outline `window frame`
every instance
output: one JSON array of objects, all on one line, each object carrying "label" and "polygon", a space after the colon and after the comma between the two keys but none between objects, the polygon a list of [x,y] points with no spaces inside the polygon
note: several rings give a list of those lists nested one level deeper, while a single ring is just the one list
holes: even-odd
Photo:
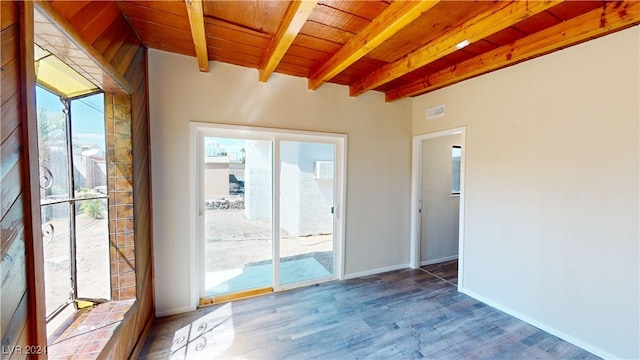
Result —
[{"label": "window frame", "polygon": [[[69,211],[69,240],[70,252],[69,257],[70,265],[69,298],[67,298],[65,303],[60,304],[50,313],[45,313],[45,323],[49,323],[64,311],[68,306],[73,304],[76,310],[78,310],[78,288],[77,261],[76,204],[80,204],[84,201],[94,200],[97,199],[106,201],[105,211],[107,224],[109,224],[110,217],[109,206],[109,193],[100,196],[80,197],[77,196],[75,186],[75,176],[73,156],[73,137],[71,103],[77,100],[102,93],[106,96],[105,92],[101,90],[73,97],[66,98],[46,87],[36,83],[36,86],[49,93],[59,98],[63,106],[63,111],[64,117],[67,177],[66,185],[67,197],[59,200],[47,201],[43,198],[39,196],[39,203],[40,211],[47,206],[53,206],[59,204],[67,204]],[[105,139],[104,143],[105,151],[105,160],[108,161],[106,136],[107,136],[106,123],[104,129]],[[94,299],[82,298],[82,300],[88,300],[96,303],[103,302],[103,299]],[[109,273],[109,295],[111,295],[112,286],[111,277]],[[109,177],[105,173],[107,189],[109,188]],[[38,167],[48,169],[42,165],[38,155]],[[42,226],[44,238],[44,232],[45,226],[49,223],[43,221]],[[37,147],[39,154],[41,144],[38,141]],[[108,251],[106,255],[111,263],[110,255]],[[36,116],[36,123],[39,124],[40,119]],[[109,229],[107,228],[107,237],[110,238]],[[45,295],[47,286],[45,282]],[[113,298],[109,296],[109,302]],[[43,175],[39,173],[40,179]],[[107,118],[103,115],[104,120]]]},{"label": "window frame", "polygon": [[[451,197],[459,197],[461,193],[461,184],[460,180],[461,176],[462,147],[459,145],[452,145],[451,152],[451,191],[450,193]],[[460,153],[458,156],[454,155],[455,149],[459,149]],[[455,169],[456,165],[455,159],[458,159],[457,166],[457,173]],[[457,191],[455,191],[455,185],[457,181]],[[455,174],[458,174],[456,182],[455,178]]]},{"label": "window frame", "polygon": [[[334,165],[334,232],[334,271],[331,279],[344,280],[345,229],[347,169],[347,160],[348,138],[347,134],[249,126],[212,123],[191,121],[190,126],[190,223],[190,258],[191,262],[190,271],[192,278],[190,285],[190,308],[195,310],[199,307],[204,287],[204,253],[202,241],[204,228],[203,216],[204,200],[203,192],[201,157],[204,152],[204,137],[239,138],[271,141],[273,148],[272,199],[280,199],[280,169],[279,165],[281,141],[302,141],[330,143],[336,146]],[[305,282],[286,284],[280,284],[279,263],[279,231],[273,231],[274,246],[272,250],[273,268],[273,291],[281,291],[303,286],[319,283],[316,279]],[[280,215],[279,206],[280,200],[272,202],[273,229],[280,229],[279,221]]]}]

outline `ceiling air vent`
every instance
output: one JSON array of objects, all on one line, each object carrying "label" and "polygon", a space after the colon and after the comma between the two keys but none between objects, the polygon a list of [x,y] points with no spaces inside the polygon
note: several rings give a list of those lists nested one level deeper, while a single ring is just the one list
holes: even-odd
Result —
[{"label": "ceiling air vent", "polygon": [[437,118],[443,116],[444,116],[445,111],[445,107],[443,104],[427,109],[427,120]]}]

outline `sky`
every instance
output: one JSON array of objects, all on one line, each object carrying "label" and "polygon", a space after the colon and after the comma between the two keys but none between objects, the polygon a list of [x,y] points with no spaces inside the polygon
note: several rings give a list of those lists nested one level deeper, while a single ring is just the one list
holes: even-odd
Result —
[{"label": "sky", "polygon": [[[73,100],[71,102],[71,110],[73,138],[77,139],[81,144],[92,143],[104,150],[105,148],[104,140],[105,132],[104,103],[104,95],[100,93],[95,95]],[[37,107],[44,107],[50,114],[61,113],[63,108],[58,96],[51,93],[43,88],[36,86],[36,99]]]},{"label": "sky", "polygon": [[237,160],[242,158],[241,148],[245,148],[245,140],[228,138],[223,138],[205,137],[205,152],[209,146],[214,146],[220,145],[220,148],[228,153],[237,153]]}]

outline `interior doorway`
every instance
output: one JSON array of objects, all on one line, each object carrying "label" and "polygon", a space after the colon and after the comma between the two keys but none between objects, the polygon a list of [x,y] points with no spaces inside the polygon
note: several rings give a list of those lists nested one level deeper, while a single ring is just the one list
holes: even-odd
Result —
[{"label": "interior doorway", "polygon": [[426,265],[442,263],[458,259],[458,287],[462,285],[464,197],[465,128],[458,128],[414,137],[413,148],[412,230],[411,266],[415,268]]},{"label": "interior doorway", "polygon": [[195,168],[194,210],[198,212],[195,226],[198,267],[196,271],[199,285],[197,295],[200,305],[318,283],[342,277],[342,244],[344,196],[344,183],[345,135],[204,124],[192,124],[192,141],[195,150],[192,154],[192,164]]},{"label": "interior doorway", "polygon": [[432,138],[423,139],[421,145],[421,170],[420,177],[421,181],[420,196],[420,262],[421,266],[457,259],[458,255],[460,176],[461,134],[453,134]]}]

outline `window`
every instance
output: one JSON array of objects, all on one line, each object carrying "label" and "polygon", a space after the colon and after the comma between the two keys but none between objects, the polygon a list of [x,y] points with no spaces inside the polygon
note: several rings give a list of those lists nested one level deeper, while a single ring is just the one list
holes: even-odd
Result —
[{"label": "window", "polygon": [[452,150],[452,161],[451,194],[454,195],[460,195],[460,181],[461,159],[461,147],[453,145]]},{"label": "window", "polygon": [[104,95],[100,93],[73,99],[62,98],[39,86],[36,90],[39,162],[40,174],[40,206],[42,219],[46,314],[48,322],[72,304],[77,308],[79,300],[108,301],[111,297],[111,281],[110,277],[107,174],[104,105]]}]

